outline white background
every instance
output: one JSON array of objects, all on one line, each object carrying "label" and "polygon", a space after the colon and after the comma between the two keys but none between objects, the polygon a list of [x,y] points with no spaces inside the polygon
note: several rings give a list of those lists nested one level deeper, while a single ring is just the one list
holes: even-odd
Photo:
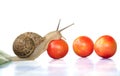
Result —
[{"label": "white background", "polygon": [[[120,71],[120,60],[118,60],[119,58],[120,52],[120,32],[119,28],[120,24],[120,1],[118,0],[0,0],[0,49],[5,52],[13,56],[15,56],[14,55],[12,48],[13,42],[14,41],[16,37],[22,33],[30,31],[35,32],[42,36],[43,36],[49,32],[52,31],[56,30],[56,29],[59,19],[61,19],[60,29],[72,23],[74,23],[76,24],[67,29],[60,33],[65,37],[67,42],[69,46],[69,53],[65,56],[64,60],[70,62],[71,62],[78,59],[79,57],[73,52],[72,47],[72,43],[75,38],[82,35],[85,35],[89,37],[95,42],[97,38],[98,38],[103,35],[109,35],[113,36],[117,43],[117,51],[115,55],[111,58],[116,64],[118,70],[119,69]],[[95,63],[100,60],[100,56],[99,58],[93,51],[93,54],[88,57],[90,59]],[[43,62],[45,60],[50,60],[50,59],[46,52],[40,56],[40,62],[43,58]]]}]

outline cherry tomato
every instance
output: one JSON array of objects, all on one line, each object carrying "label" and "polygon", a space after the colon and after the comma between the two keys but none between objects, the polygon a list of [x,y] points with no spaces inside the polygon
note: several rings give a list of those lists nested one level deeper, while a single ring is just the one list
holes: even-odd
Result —
[{"label": "cherry tomato", "polygon": [[94,43],[93,42],[89,37],[85,36],[80,36],[76,38],[73,42],[73,48],[74,52],[79,56],[84,57],[90,56],[88,55],[92,54],[94,46]]},{"label": "cherry tomato", "polygon": [[52,40],[48,45],[47,52],[50,57],[56,59],[63,58],[68,52],[68,45],[63,39],[60,39],[56,40]]},{"label": "cherry tomato", "polygon": [[95,52],[101,57],[106,58],[112,57],[115,53],[117,48],[117,44],[113,37],[112,37],[108,35],[103,35],[105,36],[102,36],[96,40],[95,44],[94,45]]}]

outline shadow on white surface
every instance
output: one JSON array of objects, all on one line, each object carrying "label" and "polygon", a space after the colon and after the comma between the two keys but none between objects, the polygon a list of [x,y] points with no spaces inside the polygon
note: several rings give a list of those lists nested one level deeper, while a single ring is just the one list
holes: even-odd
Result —
[{"label": "shadow on white surface", "polygon": [[102,59],[96,63],[95,66],[95,70],[94,68],[95,73],[93,74],[96,74],[98,76],[119,76],[118,73],[118,69],[117,71],[116,65],[113,60],[109,59]]},{"label": "shadow on white surface", "polygon": [[74,68],[75,69],[74,76],[88,76],[89,75],[90,76],[92,73],[94,69],[94,65],[90,59],[86,58],[79,58],[76,62]]},{"label": "shadow on white surface", "polygon": [[42,67],[38,62],[34,61],[26,61],[28,62],[23,62],[15,63],[15,70],[14,71],[15,75],[13,76],[24,76],[22,75],[27,76],[38,76],[40,75],[45,76],[43,75],[47,76],[47,73],[46,69],[42,68]]},{"label": "shadow on white surface", "polygon": [[59,60],[52,60],[50,61],[47,69],[48,73],[49,76],[67,76],[67,65],[65,61],[61,59]]},{"label": "shadow on white surface", "polygon": [[102,59],[97,62],[98,63],[93,63],[90,59],[86,58],[80,58],[78,59],[74,62],[73,63],[69,63],[66,61],[61,59],[57,60],[53,60],[46,62],[49,64],[42,64],[41,66],[41,63],[36,61],[27,61],[17,62],[13,62],[1,68],[0,69],[0,76],[4,76],[8,75],[13,76],[120,76],[119,70],[116,67],[116,65],[113,60],[107,59]]}]

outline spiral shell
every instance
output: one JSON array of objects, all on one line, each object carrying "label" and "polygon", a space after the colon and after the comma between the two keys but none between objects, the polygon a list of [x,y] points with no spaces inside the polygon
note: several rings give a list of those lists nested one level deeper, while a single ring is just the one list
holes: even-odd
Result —
[{"label": "spiral shell", "polygon": [[13,44],[13,50],[16,55],[21,58],[26,58],[30,56],[34,51],[37,46],[44,40],[44,38],[37,34],[32,32],[26,32],[18,36],[15,40]]}]

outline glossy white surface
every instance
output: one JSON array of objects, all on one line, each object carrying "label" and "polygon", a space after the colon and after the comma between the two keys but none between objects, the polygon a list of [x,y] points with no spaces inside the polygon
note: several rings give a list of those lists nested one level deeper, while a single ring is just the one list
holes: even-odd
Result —
[{"label": "glossy white surface", "polygon": [[7,64],[0,68],[0,76],[4,76],[8,75],[13,76],[62,76],[60,75],[65,76],[89,76],[87,75],[92,76],[120,76],[120,71],[117,67],[113,60],[107,59],[100,59],[97,63],[93,63],[90,59],[86,58],[79,58],[75,60],[73,61],[75,62],[69,63],[66,61],[62,59],[58,60],[53,60],[46,62],[48,61],[43,62],[39,61],[30,61],[16,62],[12,62],[8,64]]}]

